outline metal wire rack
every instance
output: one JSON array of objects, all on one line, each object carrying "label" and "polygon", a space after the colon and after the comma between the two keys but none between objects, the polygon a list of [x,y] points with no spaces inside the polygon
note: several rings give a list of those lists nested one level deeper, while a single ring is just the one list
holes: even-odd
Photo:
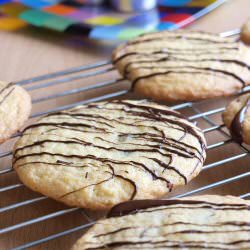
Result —
[{"label": "metal wire rack", "polygon": [[[1,166],[0,171],[0,183],[4,183],[0,188],[0,214],[1,218],[0,238],[7,242],[11,241],[12,237],[18,238],[17,245],[7,245],[16,250],[26,249],[37,246],[39,250],[49,247],[39,248],[39,245],[73,233],[80,232],[94,224],[99,215],[79,208],[68,208],[53,201],[46,197],[38,195],[24,187],[18,180],[10,164],[12,145],[21,134],[17,132],[10,140],[0,147]],[[196,122],[202,129],[208,141],[208,158],[200,176],[190,184],[172,193],[170,197],[183,197],[194,194],[215,192],[222,194],[233,194],[245,198],[250,197],[250,169],[247,163],[250,150],[244,145],[240,145],[232,141],[220,118],[221,114],[224,110],[227,99],[219,99],[215,100],[207,100],[195,103],[189,102],[172,105],[172,108],[181,112],[188,117],[190,121]],[[114,98],[138,98],[129,92],[129,83],[125,80],[120,78],[109,61],[104,61],[86,66],[82,66],[59,72],[16,82],[21,85],[31,93],[34,107],[29,123],[33,121],[33,119],[50,112],[62,110],[86,103]],[[31,241],[23,236],[34,229],[34,225],[48,222],[53,220],[52,232],[38,233],[37,238]],[[60,219],[64,216],[73,214],[76,222],[72,223],[62,230],[60,225],[67,221]],[[15,217],[18,213],[22,214],[20,223],[15,221]],[[223,37],[237,33],[236,29],[229,33],[224,33]],[[62,222],[57,228],[56,234],[53,226],[57,225],[58,221]],[[31,215],[36,210],[40,210],[39,214]],[[50,209],[45,209],[44,203],[48,205]],[[74,240],[80,235],[75,235]],[[22,236],[17,237],[18,233]]]}]

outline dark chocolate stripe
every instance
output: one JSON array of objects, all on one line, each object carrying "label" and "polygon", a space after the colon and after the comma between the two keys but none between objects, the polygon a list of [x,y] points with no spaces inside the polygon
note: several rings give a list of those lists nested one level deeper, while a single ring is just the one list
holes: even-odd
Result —
[{"label": "dark chocolate stripe", "polygon": [[[82,146],[88,146],[97,148],[109,151],[112,150],[117,151],[134,153],[135,152],[152,152],[157,153],[163,156],[168,156],[160,151],[158,145],[150,145],[151,148],[155,148],[153,149],[143,149],[139,148],[133,149],[122,149],[114,147],[105,147],[93,144],[88,142],[82,141],[81,142],[72,140],[65,141],[53,140],[43,140],[41,141],[35,142],[34,144],[23,146],[25,147],[18,148],[15,150],[15,154],[14,156],[16,159],[16,161],[25,157],[25,154],[19,157],[16,156],[18,152],[19,151],[24,149],[29,148],[36,146],[40,146],[46,143],[68,144],[76,144]],[[166,147],[162,147],[168,152],[170,152],[177,155],[181,157],[188,158],[192,158],[197,156],[189,155],[187,153],[183,153],[179,151],[175,150]]]},{"label": "dark chocolate stripe", "polygon": [[14,83],[8,83],[5,87],[0,90],[0,95],[6,90],[14,85]]},{"label": "dark chocolate stripe", "polygon": [[[199,161],[200,162],[204,159],[203,156],[197,157],[195,153],[187,150],[187,149],[180,146],[176,145],[172,143],[168,143],[167,146],[151,145],[131,143],[123,143],[123,145],[127,145],[140,146],[146,146],[151,148],[162,149],[166,151],[180,156],[186,158],[197,158]],[[166,140],[152,139],[148,139],[148,141],[159,142],[163,143],[161,144],[166,144],[167,142],[167,138]],[[108,143],[118,145],[118,143],[114,143],[110,141],[106,140],[100,137],[96,137],[97,140],[97,138]],[[166,155],[170,157],[172,155]],[[200,157],[203,159],[201,161]],[[173,149],[175,150],[171,149],[171,148],[175,148]],[[145,141],[147,141],[146,138]],[[126,151],[126,150],[127,149],[123,150]],[[186,153],[181,153],[184,152]],[[172,147],[170,148],[168,147]]]},{"label": "dark chocolate stripe", "polygon": [[174,167],[170,166],[172,162],[172,157],[171,160],[168,164],[166,164],[163,162],[155,158],[147,158],[154,161],[158,163],[160,167],[161,166],[163,168],[163,172],[165,172],[167,170],[173,170],[175,172],[184,179],[184,183],[187,184],[187,177],[184,175],[178,170]]},{"label": "dark chocolate stripe", "polygon": [[14,83],[8,83],[5,87],[0,90],[0,95],[1,95],[7,90],[12,87],[14,87],[7,93],[6,93],[0,101],[0,105],[2,105],[6,99],[10,96],[13,91],[15,90]]},{"label": "dark chocolate stripe", "polygon": [[109,181],[113,178],[112,176],[107,179],[100,181],[100,182],[87,185],[72,191],[64,194],[59,197],[59,198],[63,198],[70,195],[83,190],[92,186],[97,186]]},{"label": "dark chocolate stripe", "polygon": [[100,185],[113,179],[114,177],[119,178],[129,183],[133,187],[133,191],[131,195],[130,200],[133,200],[137,192],[137,187],[134,181],[131,180],[120,175],[115,174],[114,168],[109,164],[108,165],[110,169],[112,171],[107,173],[111,174],[111,177],[103,181],[93,184],[88,185],[78,189],[65,194],[61,196],[61,198],[65,197],[76,192],[80,191],[89,187],[94,186]]},{"label": "dark chocolate stripe", "polygon": [[[65,112],[62,111],[62,112],[48,114],[47,117],[53,117],[53,116],[57,117],[55,118],[60,120],[60,119],[64,120],[66,119],[70,120],[72,117],[77,120],[83,120],[82,116],[83,118],[84,116],[84,120],[87,121],[96,122],[96,119],[103,119],[109,121],[111,121],[110,120],[102,116],[97,115],[83,114],[72,114]],[[102,124],[111,128],[114,128],[114,126],[113,126],[109,123],[101,121],[98,121],[99,124]],[[69,116],[67,119],[65,116]],[[95,118],[93,119],[87,119],[89,118]],[[63,116],[65,117],[61,117],[59,116]]]},{"label": "dark chocolate stripe", "polygon": [[[239,65],[239,66],[250,69],[250,66],[242,61],[237,60],[221,59],[220,58],[216,59],[191,59],[187,59],[171,57],[163,57],[165,58],[160,58],[156,60],[151,59],[150,61],[145,60],[141,60],[133,61],[129,63],[124,66],[124,72],[125,76],[130,73],[129,68],[130,67],[134,64],[139,64],[139,66],[135,67],[133,67],[133,69],[140,68],[145,68],[145,66],[140,65],[143,63],[150,63],[150,64],[158,62],[180,62],[178,61],[185,62],[195,62],[193,63],[200,62],[219,62]],[[154,67],[152,64],[151,67]],[[175,67],[178,68],[178,67],[179,66]],[[185,66],[188,67],[190,66]]]},{"label": "dark chocolate stripe", "polygon": [[176,34],[178,35],[173,36],[174,33],[172,33],[171,36],[161,36],[157,37],[157,36],[151,38],[145,39],[132,40],[127,43],[128,46],[138,44],[142,44],[157,41],[162,41],[166,40],[166,41],[170,40],[183,39],[194,41],[200,41],[203,43],[212,42],[210,43],[223,44],[235,44],[235,41],[233,40],[222,39],[218,36],[209,38],[205,38],[189,36],[186,34],[180,34],[182,35]]},{"label": "dark chocolate stripe", "polygon": [[[202,70],[207,71],[209,71],[223,74],[224,75],[230,76],[238,81],[244,86],[246,85],[245,81],[233,73],[227,71],[216,69],[211,68],[207,67],[202,68],[200,67],[185,66],[181,67],[173,67],[173,69],[183,68],[186,69],[193,69],[198,70],[200,71],[176,70],[170,70],[163,72],[158,72],[151,74],[143,76],[141,76],[135,79],[132,83],[132,90],[134,89],[136,84],[141,80],[158,76],[162,75],[175,74],[179,74],[183,73],[188,74],[203,74],[202,71]],[[141,67],[145,69],[148,67]],[[169,68],[171,67],[167,67],[165,68]]]},{"label": "dark chocolate stripe", "polygon": [[[159,244],[167,243],[169,244],[164,247],[171,248],[188,248],[186,247],[194,248],[215,249],[228,250],[228,248],[219,247],[217,246],[212,246],[215,245],[220,245],[224,246],[237,245],[242,243],[246,243],[250,242],[250,240],[246,240],[227,242],[226,243],[220,242],[213,242],[197,241],[193,241],[177,242],[169,240],[155,241],[148,240],[146,241],[119,241],[103,244],[105,245],[100,245],[97,247],[92,247],[84,249],[86,250],[93,250],[110,248],[113,249],[119,247],[129,246],[142,245],[148,244],[152,245],[152,247],[156,248],[158,243]],[[140,249],[146,249],[142,246],[140,246]]]},{"label": "dark chocolate stripe", "polygon": [[[187,152],[195,157],[195,154],[190,150],[194,150],[204,161],[204,158],[201,152],[196,148],[192,146],[182,142],[176,140],[172,138],[170,138],[166,136],[163,138],[162,138],[156,134],[142,133],[144,134],[131,134],[134,138],[139,139],[137,138],[142,139],[146,141],[149,141],[163,144],[166,143],[172,147],[185,151],[187,151]],[[189,150],[191,151],[188,151]]]},{"label": "dark chocolate stripe", "polygon": [[[197,206],[197,204],[193,205],[195,206],[177,206],[158,206],[154,209],[153,210],[143,209],[142,210],[138,209],[131,211],[127,214],[122,214],[121,212],[118,216],[118,213],[117,216],[109,216],[112,217],[117,217],[135,214],[140,213],[146,214],[147,213],[152,213],[160,211],[176,209],[183,209],[181,210],[188,209],[194,210],[197,209],[208,209],[216,211],[218,210],[221,211],[229,210],[233,211],[250,210],[250,207],[245,205],[246,206],[235,206],[215,207],[212,205],[207,204]],[[185,205],[187,204],[182,204]]]},{"label": "dark chocolate stripe", "polygon": [[15,89],[16,88],[12,88],[3,98],[0,102],[0,105],[2,105],[6,99],[10,96]]},{"label": "dark chocolate stripe", "polygon": [[176,49],[178,48],[168,48],[165,50],[163,49],[159,51],[149,52],[129,52],[122,55],[113,60],[113,64],[117,64],[120,61],[128,57],[136,55],[141,56],[145,56],[147,57],[159,54],[159,55],[170,54],[186,56],[193,55],[197,56],[206,55],[217,54],[223,51],[224,50],[230,50],[237,51],[240,49],[237,47],[220,47],[210,48],[208,53],[208,50],[205,46],[203,49],[199,48],[200,49],[196,48],[195,50],[189,50],[186,48]]},{"label": "dark chocolate stripe", "polygon": [[121,104],[126,106],[130,108],[136,108],[141,109],[145,111],[148,111],[151,115],[154,114],[161,115],[172,116],[184,119],[184,116],[182,115],[178,112],[174,110],[168,109],[169,110],[160,109],[160,108],[144,106],[142,103],[142,105],[138,105],[126,102],[127,101],[119,100],[115,100],[117,101],[113,101],[113,103]]},{"label": "dark chocolate stripe", "polygon": [[232,233],[243,232],[241,233],[246,232],[250,232],[250,230],[241,229],[239,230],[230,230],[214,231],[205,231],[199,230],[192,229],[188,230],[176,231],[175,232],[163,234],[162,236],[165,236],[179,234],[221,234]]},{"label": "dark chocolate stripe", "polygon": [[244,209],[250,210],[250,206],[248,206],[244,204],[229,204],[219,203],[221,204],[215,203],[202,201],[190,200],[136,200],[134,201],[133,201],[121,203],[113,207],[110,211],[107,216],[107,218],[114,217],[123,216],[128,215],[132,213],[143,212],[153,212],[156,210],[148,210],[148,211],[145,209],[151,208],[155,208],[163,206],[163,210],[167,208],[167,206],[178,205],[204,205],[220,207],[229,206],[237,207],[237,209],[243,208]]},{"label": "dark chocolate stripe", "polygon": [[[88,155],[84,156],[80,155],[70,155],[58,154],[60,153],[55,154],[47,152],[38,152],[40,153],[35,153],[23,155],[19,157],[17,158],[19,159],[14,158],[13,161],[13,163],[17,162],[17,161],[26,157],[33,157],[45,155],[62,157],[72,159],[70,158],[87,159],[93,159],[100,162],[105,163],[122,164],[126,164],[135,166],[140,167],[145,170],[145,171],[151,175],[153,180],[160,180],[166,183],[168,189],[170,189],[172,188],[172,184],[166,179],[162,177],[158,176],[151,170],[145,165],[141,163],[133,161],[123,161],[125,162],[112,160],[111,159],[98,157],[98,158],[92,155]],[[22,164],[19,165],[22,166]],[[18,165],[17,168],[19,167]]]},{"label": "dark chocolate stripe", "polygon": [[95,129],[104,131],[105,129],[102,128],[98,128],[92,125],[90,125],[82,123],[69,123],[65,122],[59,123],[51,123],[48,122],[44,123],[36,123],[31,125],[27,127],[23,130],[23,133],[30,129],[39,127],[44,126],[60,126],[77,127],[93,128]]},{"label": "dark chocolate stripe", "polygon": [[[165,227],[180,225],[190,226],[203,227],[216,227],[229,226],[246,227],[250,227],[250,223],[242,222],[229,222],[214,224],[202,224],[183,222],[175,222],[173,223],[163,224],[159,226],[156,226],[150,225],[150,227],[145,229],[148,229]],[[144,229],[146,228],[144,227],[135,226],[131,227],[126,227],[122,228],[112,231],[105,233],[99,234],[94,236],[95,238],[112,235],[115,234],[120,233],[120,232],[132,229]],[[231,232],[242,231],[237,229]],[[223,232],[221,231],[215,231],[216,232]],[[227,231],[222,231],[225,232],[229,232]],[[213,231],[209,231],[212,233]],[[242,232],[244,230],[243,228]],[[203,232],[205,231],[200,231]]]}]

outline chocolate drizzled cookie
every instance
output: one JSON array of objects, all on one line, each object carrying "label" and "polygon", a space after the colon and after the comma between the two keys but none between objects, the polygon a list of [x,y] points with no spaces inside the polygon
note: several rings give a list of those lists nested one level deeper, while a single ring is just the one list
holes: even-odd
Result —
[{"label": "chocolate drizzled cookie", "polygon": [[244,45],[235,41],[235,38],[223,38],[216,34],[190,31],[166,31],[160,32],[145,34],[118,47],[113,54],[113,63],[124,77],[132,81],[132,89],[136,92],[145,96],[159,100],[173,101],[180,100],[195,100],[229,95],[237,92],[250,83],[250,50]]},{"label": "chocolate drizzled cookie", "polygon": [[241,143],[246,142],[244,143],[250,144],[250,93],[246,93],[239,96],[234,100],[230,102],[223,114],[223,119],[225,124],[229,130],[231,134],[233,139],[238,142]]},{"label": "chocolate drizzled cookie", "polygon": [[171,191],[174,187],[186,184],[200,172],[205,158],[205,151],[206,143],[202,131],[182,117],[179,113],[165,106],[146,101],[119,100],[90,104],[57,113],[53,113],[42,118],[36,123],[26,128],[22,136],[15,145],[13,162],[14,167],[24,184],[36,191],[72,206],[84,207],[94,209],[106,209],[120,202],[128,200],[154,198],[161,196]]},{"label": "chocolate drizzled cookie", "polygon": [[128,249],[197,249],[217,249],[222,250],[235,249],[250,249],[250,202],[236,197],[228,196],[218,196],[209,195],[175,200],[146,200],[132,201],[120,204],[111,209],[107,218],[99,221],[81,238],[77,242],[72,249],[77,250]]},{"label": "chocolate drizzled cookie", "polygon": [[8,139],[24,125],[24,123],[28,118],[30,114],[31,108],[31,99],[29,95],[23,88],[12,83],[0,82],[0,138],[0,144]]}]

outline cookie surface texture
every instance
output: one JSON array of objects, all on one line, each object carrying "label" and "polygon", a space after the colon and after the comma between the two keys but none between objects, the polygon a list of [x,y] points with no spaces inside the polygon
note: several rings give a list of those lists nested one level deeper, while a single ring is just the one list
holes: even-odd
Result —
[{"label": "cookie surface texture", "polygon": [[120,100],[89,104],[43,117],[36,123],[26,128],[22,136],[15,145],[13,162],[14,167],[23,183],[32,189],[69,205],[93,209],[107,209],[120,202],[135,199],[144,199],[153,198],[165,195],[173,188],[180,185],[184,185],[196,176],[201,170],[205,157],[205,151],[206,143],[201,130],[185,119],[178,113],[165,106],[143,100],[139,101],[125,100]]},{"label": "cookie surface texture", "polygon": [[223,120],[225,124],[229,130],[232,136],[237,142],[241,143],[246,142],[244,143],[250,144],[250,93],[246,93],[239,96],[231,102],[230,102],[226,108],[226,109],[223,114]]},{"label": "cookie surface texture", "polygon": [[207,195],[189,198],[185,198],[177,200],[155,200],[133,201],[121,204],[113,208],[110,213],[108,218],[99,221],[74,245],[73,250],[83,250],[120,249],[201,249],[238,249],[250,249],[250,202],[236,197],[226,196],[217,196]]},{"label": "cookie surface texture", "polygon": [[137,93],[152,99],[170,101],[189,101],[230,95],[238,92],[246,85],[250,84],[250,49],[242,43],[235,41],[235,38],[223,38],[216,34],[190,31],[162,31],[164,32],[150,33],[146,34],[119,46],[113,53],[113,63],[122,75],[132,82],[132,89]]},{"label": "cookie surface texture", "polygon": [[24,125],[24,123],[28,118],[30,114],[31,108],[31,99],[29,95],[23,88],[12,83],[0,82],[0,138],[0,144],[8,139]]}]

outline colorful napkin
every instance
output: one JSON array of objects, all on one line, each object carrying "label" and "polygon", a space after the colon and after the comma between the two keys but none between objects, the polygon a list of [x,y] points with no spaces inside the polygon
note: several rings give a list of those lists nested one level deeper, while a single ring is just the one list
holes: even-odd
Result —
[{"label": "colorful napkin", "polygon": [[224,0],[158,0],[158,9],[140,13],[126,14],[115,12],[109,5],[95,6],[89,6],[82,0],[68,0],[64,1],[52,0],[0,0],[0,30],[9,30],[14,31],[32,25],[39,28],[44,28],[51,29],[56,31],[86,36],[93,39],[104,40],[127,40],[149,31],[158,31],[168,29],[174,29],[188,25],[200,17],[206,14],[226,1]]}]

